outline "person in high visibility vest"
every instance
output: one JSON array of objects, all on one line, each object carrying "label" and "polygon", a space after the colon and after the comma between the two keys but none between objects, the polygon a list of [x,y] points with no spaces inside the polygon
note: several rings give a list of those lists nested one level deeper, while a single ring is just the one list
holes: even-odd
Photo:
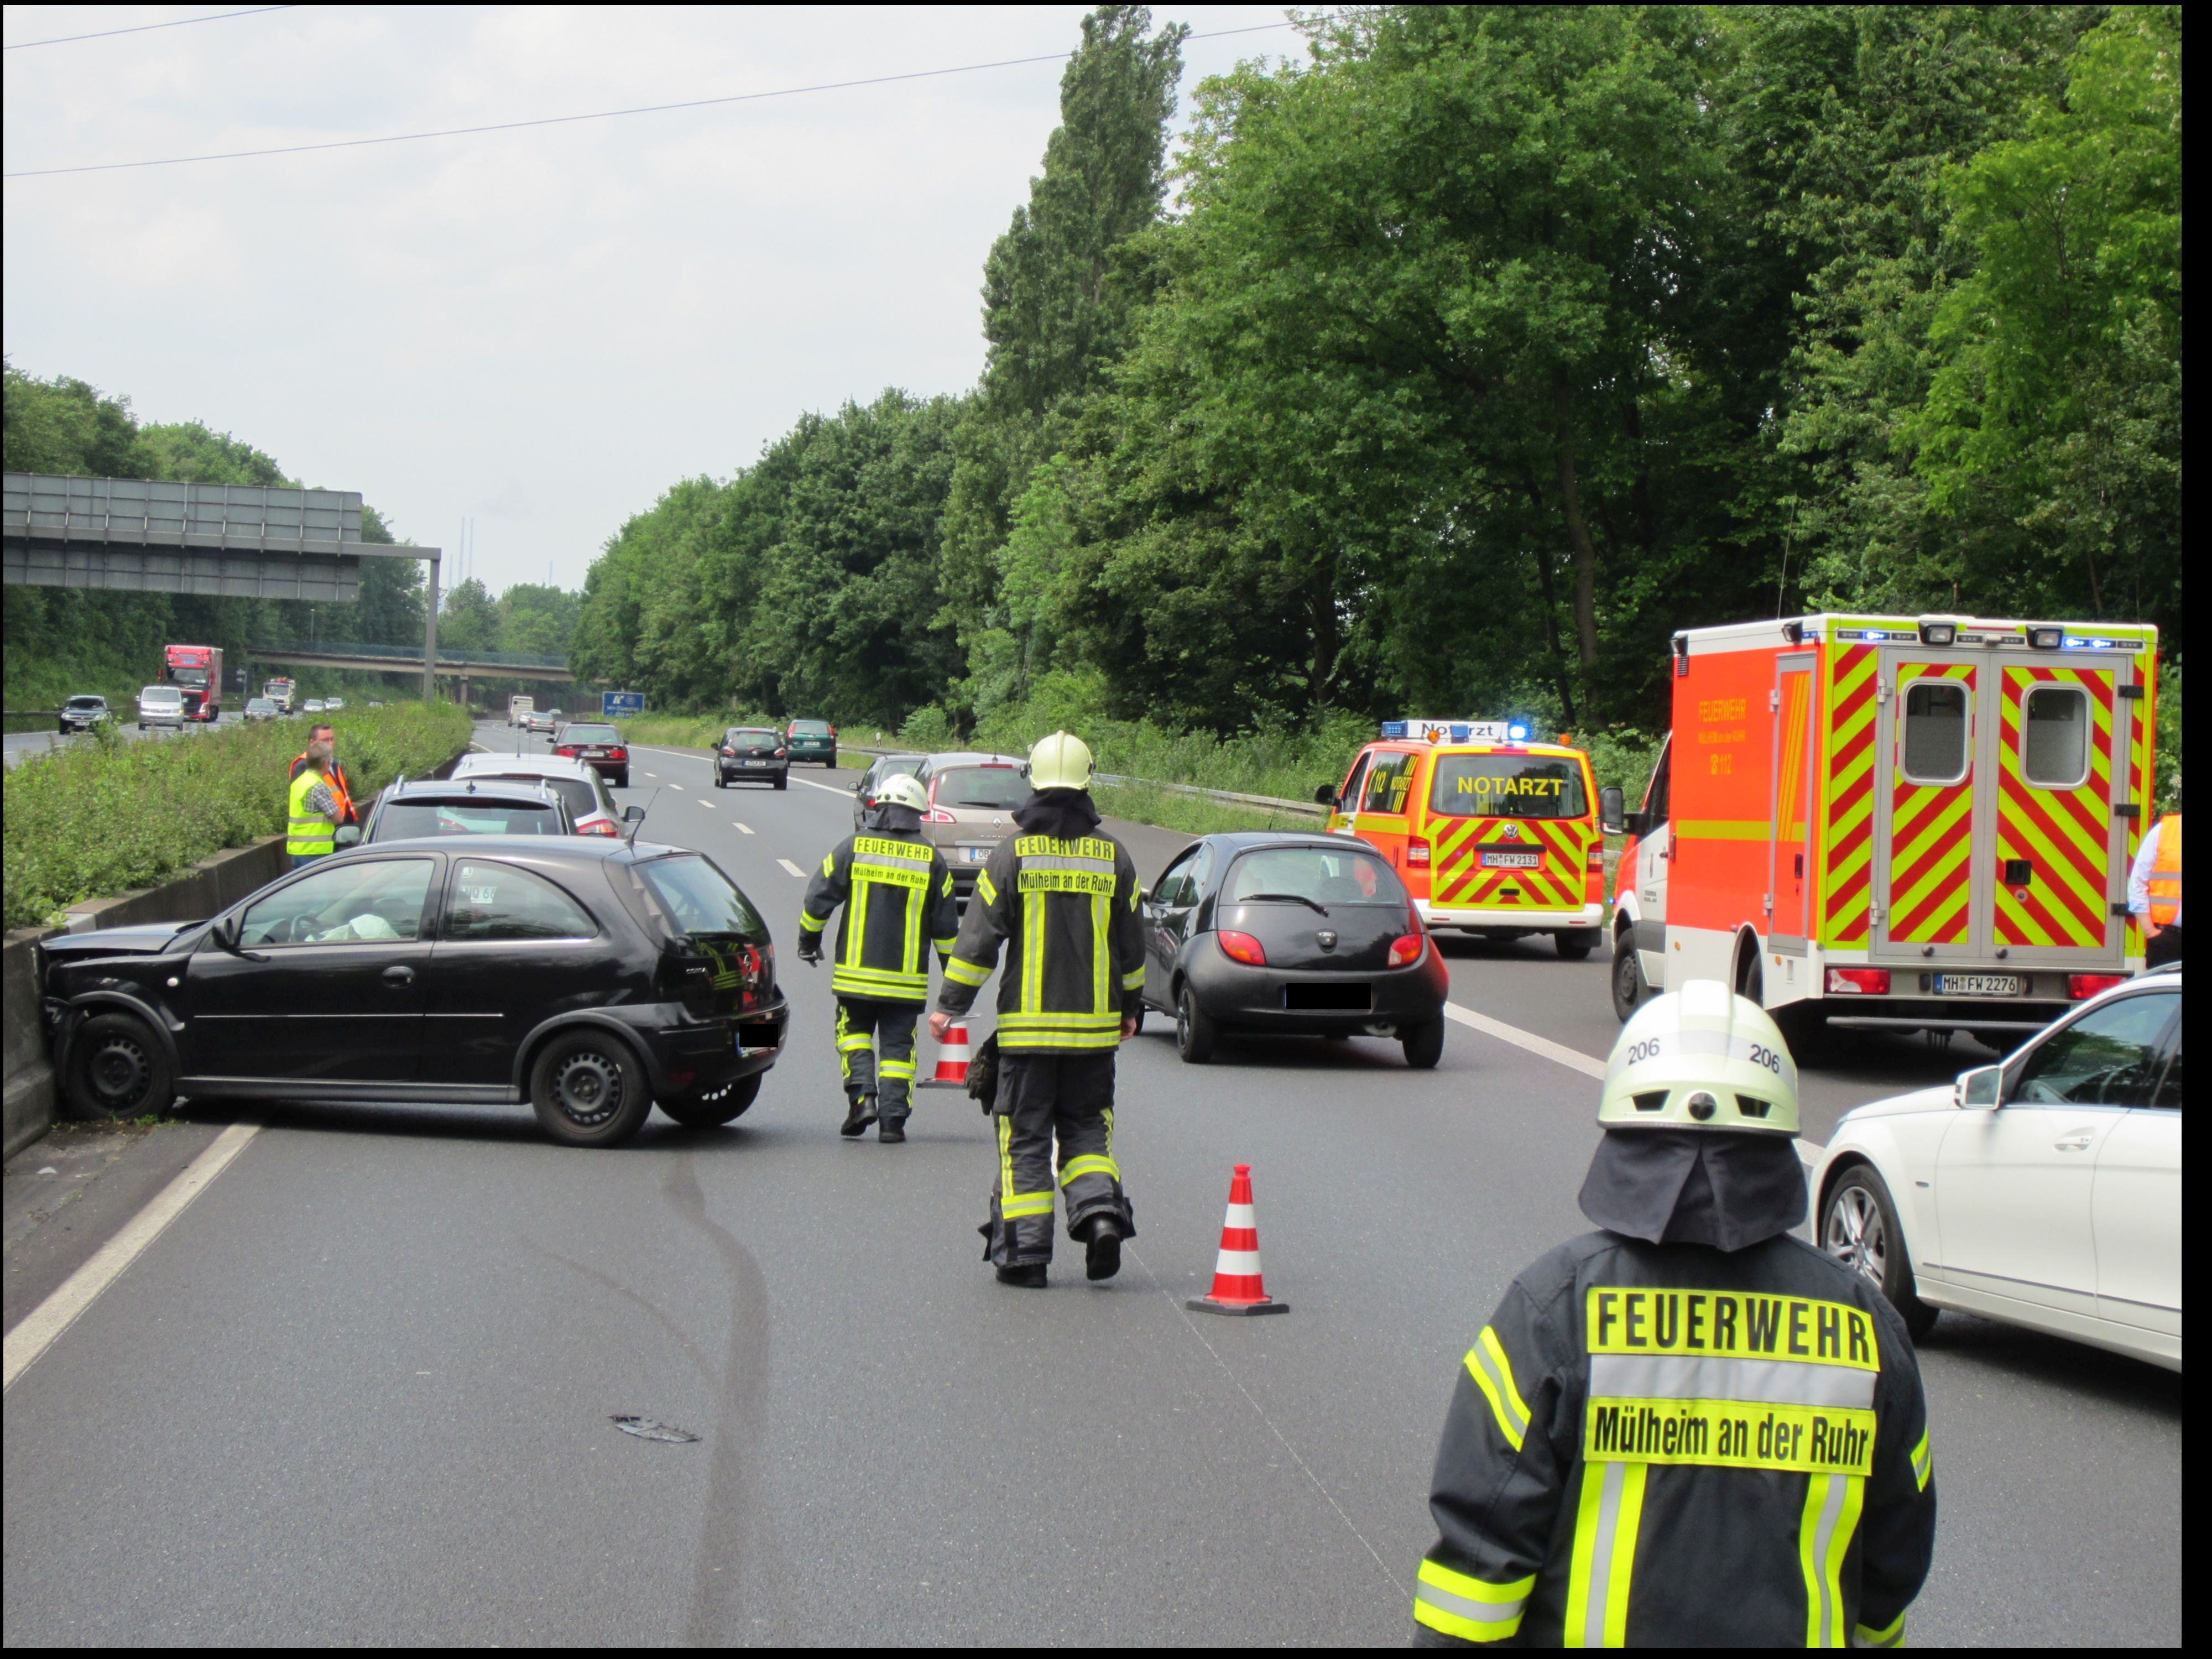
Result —
[{"label": "person in high visibility vest", "polygon": [[319,739],[311,743],[303,758],[306,764],[291,781],[288,793],[288,828],[286,849],[294,869],[333,852],[341,802],[327,775],[332,763],[330,744]]},{"label": "person in high visibility vest", "polygon": [[[327,745],[331,752],[324,775],[338,803],[337,825],[358,823],[357,809],[354,802],[349,779],[336,757],[334,728],[328,724],[318,723],[310,729],[311,744],[319,740]],[[295,781],[307,767],[309,756],[304,751],[291,762],[289,776]]]},{"label": "person in high visibility vest", "polygon": [[1789,1235],[1807,1214],[1795,1065],[1771,1018],[1716,981],[1693,981],[1643,1006],[1623,1029],[1608,1063],[1597,1115],[1604,1132],[1579,1198],[1598,1230],[1560,1245],[1517,1277],[1464,1358],[1436,1460],[1431,1504],[1439,1536],[1418,1570],[1413,1612],[1419,1644],[1790,1646],[1897,1645],[1932,1558],[1937,1504],[1925,1401],[1907,1327],[1874,1280]]},{"label": "person in high visibility vest", "polygon": [[2179,785],[2177,778],[2175,811],[2159,819],[2146,835],[2131,868],[2129,887],[2130,913],[2146,917],[2149,930],[2144,951],[2147,968],[2181,960],[2182,881],[2182,817],[2179,809]]}]

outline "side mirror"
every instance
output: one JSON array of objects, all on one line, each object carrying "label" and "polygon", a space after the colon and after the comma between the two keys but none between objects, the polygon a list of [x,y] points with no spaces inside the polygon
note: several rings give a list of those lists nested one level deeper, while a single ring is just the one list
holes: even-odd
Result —
[{"label": "side mirror", "polygon": [[622,822],[632,823],[641,822],[646,816],[644,807],[635,805],[630,805],[624,808],[622,814]]},{"label": "side mirror", "polygon": [[2004,1066],[2000,1063],[1971,1069],[1958,1075],[1954,1086],[1954,1103],[1960,1109],[1994,1110],[2002,1104]]},{"label": "side mirror", "polygon": [[337,848],[343,848],[360,845],[362,839],[362,831],[359,825],[349,824],[337,828],[333,842]]},{"label": "side mirror", "polygon": [[1316,803],[1333,809],[1338,805],[1338,792],[1334,784],[1325,784],[1316,788],[1313,798]]},{"label": "side mirror", "polygon": [[851,792],[857,794],[862,793],[864,781],[857,781],[851,785]]},{"label": "side mirror", "polygon": [[1599,826],[1602,833],[1611,835],[1624,834],[1626,828],[1624,793],[1619,787],[1607,786],[1600,789]]}]

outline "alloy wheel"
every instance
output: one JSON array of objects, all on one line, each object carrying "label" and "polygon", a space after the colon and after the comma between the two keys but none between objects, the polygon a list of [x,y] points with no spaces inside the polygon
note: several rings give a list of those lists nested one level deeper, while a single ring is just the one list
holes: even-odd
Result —
[{"label": "alloy wheel", "polygon": [[1887,1238],[1883,1218],[1874,1194],[1865,1187],[1855,1183],[1844,1186],[1831,1202],[1825,1233],[1825,1248],[1833,1258],[1880,1287],[1885,1285],[1887,1269]]}]

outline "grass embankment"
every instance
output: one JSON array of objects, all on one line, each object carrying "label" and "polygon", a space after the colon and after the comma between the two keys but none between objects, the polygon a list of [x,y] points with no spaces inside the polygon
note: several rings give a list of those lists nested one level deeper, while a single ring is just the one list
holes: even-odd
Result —
[{"label": "grass embankment", "polygon": [[[105,730],[53,754],[29,758],[8,774],[0,803],[0,843],[4,843],[5,926],[40,925],[69,904],[156,884],[213,854],[284,830],[288,763],[307,744],[308,721],[300,719],[137,742]],[[364,798],[402,772],[418,775],[441,765],[468,744],[469,716],[455,705],[413,702],[336,714],[337,751],[358,793]]]}]

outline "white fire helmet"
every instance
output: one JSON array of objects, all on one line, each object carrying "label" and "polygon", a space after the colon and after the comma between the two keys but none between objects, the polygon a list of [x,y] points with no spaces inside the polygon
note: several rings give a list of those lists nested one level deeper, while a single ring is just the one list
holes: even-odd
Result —
[{"label": "white fire helmet", "polygon": [[1793,1136],[1799,1133],[1797,1068],[1775,1022],[1762,1008],[1716,981],[1694,980],[1644,1005],[1626,1024],[1607,1061],[1598,1119],[1607,1130],[1643,1127],[1742,1132]]},{"label": "white fire helmet", "polygon": [[1026,770],[1031,787],[1037,791],[1057,787],[1089,790],[1095,765],[1090,750],[1081,740],[1065,732],[1056,732],[1038,741],[1030,750]]},{"label": "white fire helmet", "polygon": [[901,773],[889,777],[874,792],[873,799],[878,805],[896,805],[925,813],[931,808],[929,799],[921,784],[912,775]]}]

